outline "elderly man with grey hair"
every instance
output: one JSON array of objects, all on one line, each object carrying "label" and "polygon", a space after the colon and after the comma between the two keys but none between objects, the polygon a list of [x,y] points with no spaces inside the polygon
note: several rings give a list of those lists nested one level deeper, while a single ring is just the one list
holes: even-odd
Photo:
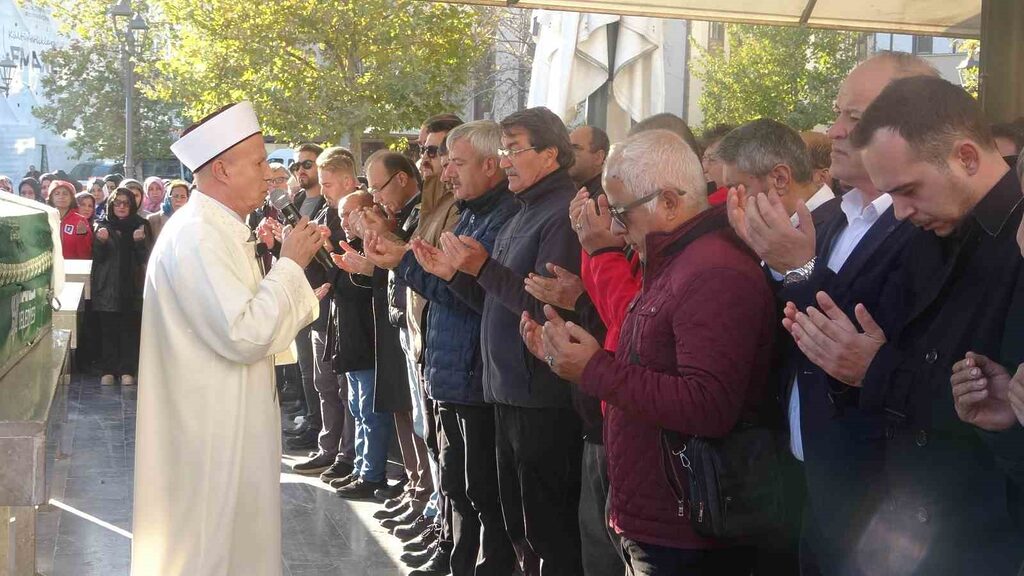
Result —
[{"label": "elderly man with grey hair", "polygon": [[[731,229],[723,207],[709,208],[701,163],[691,147],[674,133],[656,130],[635,135],[612,149],[604,174],[604,185],[609,201],[613,230],[635,250],[644,264],[643,282],[639,295],[629,307],[615,354],[603,350],[596,339],[573,322],[564,322],[550,309],[543,329],[524,322],[523,336],[532,352],[543,356],[556,373],[607,403],[605,434],[610,485],[610,524],[621,537],[623,554],[632,575],[684,574],[749,575],[753,559],[751,549],[699,535],[677,506],[678,499],[663,469],[663,431],[673,450],[679,450],[683,436],[723,438],[741,421],[749,422],[768,396],[768,377],[775,326],[775,309],[772,293],[758,262]],[[678,462],[673,473],[685,487],[687,472]]]},{"label": "elderly man with grey hair", "polygon": [[840,212],[839,201],[829,187],[817,186],[813,179],[813,171],[808,148],[798,132],[782,123],[768,119],[758,119],[735,128],[718,142],[718,155],[723,165],[724,184],[729,188],[736,188],[743,191],[743,196],[756,197],[762,193],[776,195],[795,226],[799,224],[798,208],[802,203],[811,215],[813,223],[818,226]]},{"label": "elderly man with grey hair", "polygon": [[[438,417],[446,442],[441,443],[440,458],[441,489],[450,502],[454,545],[449,563],[452,576],[480,574],[511,574],[516,559],[504,526],[498,491],[494,410],[484,399],[482,360],[479,335],[484,296],[482,291],[455,293],[449,286],[457,271],[441,250],[420,238],[404,246],[383,240],[382,236],[372,234],[366,243],[366,256],[377,265],[390,268],[428,301],[423,378],[427,394],[436,402]],[[517,203],[509,191],[507,179],[499,165],[498,150],[501,146],[501,128],[497,123],[483,119],[453,128],[447,136],[449,161],[441,176],[450,182],[461,213],[453,232],[458,237],[470,237],[491,252],[498,232],[517,210]],[[448,574],[448,564],[440,565],[435,557],[428,559],[420,574]]]}]

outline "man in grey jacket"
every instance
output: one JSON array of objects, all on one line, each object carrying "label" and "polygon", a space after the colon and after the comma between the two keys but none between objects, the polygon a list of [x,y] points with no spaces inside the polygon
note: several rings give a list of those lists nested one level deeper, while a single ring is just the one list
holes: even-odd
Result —
[{"label": "man in grey jacket", "polygon": [[581,452],[581,424],[572,406],[569,386],[527,351],[518,335],[519,321],[523,311],[542,319],[544,304],[525,291],[524,280],[529,273],[546,274],[549,261],[578,275],[580,264],[580,245],[567,217],[569,204],[577,190],[567,171],[575,161],[568,133],[560,118],[545,108],[532,108],[514,113],[501,122],[503,148],[499,149],[500,165],[508,177],[508,185],[519,204],[518,212],[501,228],[491,254],[472,238],[445,233],[441,245],[459,272],[451,281],[451,289],[467,294],[483,289],[485,296],[481,326],[484,400],[495,405],[497,460],[500,496],[507,531],[525,575],[542,574],[582,575],[578,518]]}]

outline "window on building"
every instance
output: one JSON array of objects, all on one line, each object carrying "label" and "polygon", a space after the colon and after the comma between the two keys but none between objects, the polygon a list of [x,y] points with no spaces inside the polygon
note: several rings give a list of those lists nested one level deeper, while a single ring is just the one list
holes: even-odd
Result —
[{"label": "window on building", "polygon": [[935,37],[932,39],[933,43],[933,54],[952,54],[956,52],[952,39],[939,37]]},{"label": "window on building", "polygon": [[888,51],[892,49],[892,33],[876,33],[875,36],[875,51]]},{"label": "window on building", "polygon": [[709,22],[708,45],[709,50],[715,49],[722,50],[725,46],[725,24],[718,22]]},{"label": "window on building", "polygon": [[891,50],[893,51],[911,53],[913,52],[913,36],[902,34],[894,34],[892,37],[892,43]]}]

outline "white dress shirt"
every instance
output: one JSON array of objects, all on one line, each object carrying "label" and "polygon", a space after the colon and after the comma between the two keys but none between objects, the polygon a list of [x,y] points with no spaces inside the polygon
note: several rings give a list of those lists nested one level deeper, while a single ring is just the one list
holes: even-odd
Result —
[{"label": "white dress shirt", "polygon": [[[857,188],[846,193],[841,199],[841,208],[847,219],[847,225],[834,240],[827,264],[828,268],[837,274],[853,251],[877,220],[893,203],[890,194],[883,194],[865,206],[863,193]],[[794,379],[791,389],[788,409],[791,437],[791,451],[798,460],[804,460],[800,422],[800,402],[797,384],[798,374]]]}]

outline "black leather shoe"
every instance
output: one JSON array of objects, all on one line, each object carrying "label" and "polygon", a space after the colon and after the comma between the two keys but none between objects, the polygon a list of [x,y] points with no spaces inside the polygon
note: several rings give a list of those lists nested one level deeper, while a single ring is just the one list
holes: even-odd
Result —
[{"label": "black leather shoe", "polygon": [[336,458],[333,462],[330,467],[323,471],[323,473],[319,476],[321,481],[329,484],[332,480],[341,479],[351,474],[354,470],[353,464]]},{"label": "black leather shoe", "polygon": [[419,535],[415,538],[405,543],[403,547],[404,552],[413,554],[420,553],[429,548],[438,541],[441,530],[440,525],[435,522],[429,526]]},{"label": "black leather shoe", "polygon": [[331,480],[329,483],[330,487],[336,490],[348,485],[354,482],[359,479],[359,473],[354,471],[343,478]]},{"label": "black leather shoe", "polygon": [[299,474],[311,476],[320,474],[329,468],[335,461],[336,456],[321,452],[319,452],[306,460],[297,463],[292,466],[293,471]]},{"label": "black leather shoe", "polygon": [[400,557],[401,561],[411,568],[417,568],[424,565],[435,555],[438,544],[438,540],[434,540],[427,545],[423,550],[403,553]]},{"label": "black leather shoe", "polygon": [[293,419],[297,416],[305,414],[308,412],[307,407],[304,403],[300,402],[296,402],[287,406],[283,408],[283,413],[288,419]]},{"label": "black leather shoe", "polygon": [[447,576],[451,574],[451,553],[453,546],[452,542],[439,541],[433,556],[424,565],[417,569],[410,572],[408,576]]},{"label": "black leather shoe", "polygon": [[414,501],[410,501],[411,505],[399,516],[381,521],[381,526],[387,530],[391,531],[398,527],[412,524],[416,519],[422,515],[423,505]]},{"label": "black leather shoe", "polygon": [[403,492],[400,496],[393,498],[385,500],[384,505],[384,510],[392,510],[405,503],[408,499],[408,493]]},{"label": "black leather shoe", "polygon": [[340,488],[336,491],[337,495],[345,499],[354,500],[372,499],[375,491],[380,488],[384,481],[376,482],[370,482],[361,478],[349,484]]},{"label": "black leather shoe", "polygon": [[395,518],[407,512],[411,505],[411,501],[407,500],[401,503],[397,506],[390,509],[386,508],[379,510],[372,515],[374,519],[381,521]]},{"label": "black leather shoe", "polygon": [[302,434],[286,440],[285,444],[288,449],[293,450],[302,450],[316,448],[319,431],[312,428],[309,428]]},{"label": "black leather shoe", "polygon": [[386,484],[383,488],[379,489],[375,495],[378,499],[387,500],[395,497],[399,497],[403,495],[405,485],[406,481],[402,481],[389,485]]},{"label": "black leather shoe", "polygon": [[421,515],[411,524],[398,527],[393,531],[393,535],[400,539],[403,543],[411,540],[420,534],[430,525],[434,523],[434,518]]},{"label": "black leather shoe", "polygon": [[284,435],[290,437],[294,437],[299,436],[306,433],[309,429],[309,425],[304,422],[302,424],[296,425],[286,425],[282,427],[282,431]]}]

